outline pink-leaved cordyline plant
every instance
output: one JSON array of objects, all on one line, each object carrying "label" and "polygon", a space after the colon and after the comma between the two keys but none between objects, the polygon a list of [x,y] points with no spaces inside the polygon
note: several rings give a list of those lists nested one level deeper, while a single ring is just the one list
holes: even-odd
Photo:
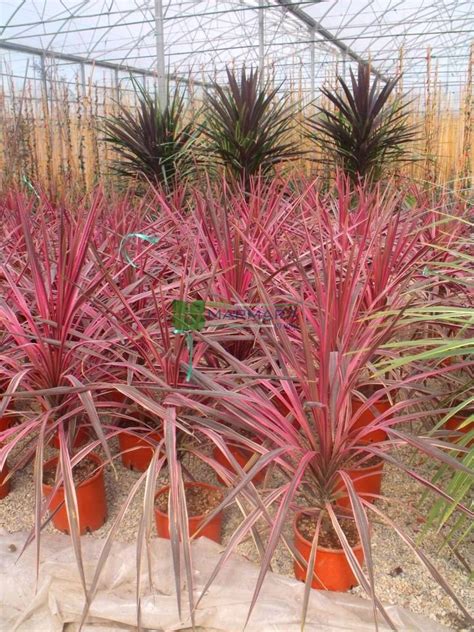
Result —
[{"label": "pink-leaved cordyline plant", "polygon": [[[142,438],[159,425],[162,439],[149,439],[155,450],[149,467],[132,486],[111,524],[91,584],[84,588],[87,598],[84,620],[112,545],[134,496],[143,492],[143,509],[137,536],[137,602],[139,611],[141,558],[153,533],[154,499],[158,477],[165,471],[170,481],[170,534],[178,600],[184,571],[191,617],[197,607],[184,485],[193,475],[184,455],[188,454],[213,469],[225,483],[222,503],[205,520],[235,502],[243,515],[210,578],[210,584],[238,545],[251,534],[262,559],[250,616],[278,543],[283,541],[299,563],[304,563],[284,528],[299,508],[311,512],[319,525],[323,513],[330,518],[356,577],[388,622],[390,618],[377,599],[371,548],[371,524],[381,522],[398,533],[465,613],[465,609],[422,550],[385,507],[398,499],[359,496],[348,470],[375,457],[396,467],[429,491],[450,502],[452,496],[400,458],[397,448],[405,446],[458,473],[470,472],[456,456],[460,452],[438,436],[418,432],[417,421],[429,418],[432,395],[425,382],[452,369],[418,362],[409,371],[394,364],[403,348],[398,343],[413,325],[409,310],[420,309],[430,290],[431,277],[422,272],[436,261],[437,241],[428,243],[426,205],[409,202],[389,186],[352,189],[340,175],[333,190],[321,194],[317,182],[254,182],[243,191],[207,182],[204,191],[178,189],[172,199],[157,189],[141,200],[95,197],[89,210],[82,205],[73,215],[32,197],[9,200],[0,211],[11,216],[2,238],[0,318],[7,332],[3,337],[1,378],[9,382],[0,407],[34,398],[47,408],[20,411],[20,423],[1,435],[9,442],[0,450],[0,466],[25,437],[32,437],[24,459],[36,456],[37,508],[40,502],[40,470],[46,433],[59,427],[61,467],[69,506],[74,508],[71,466],[101,445],[110,452],[111,440],[124,428]],[[223,302],[232,307],[258,303],[272,316],[267,320],[209,319],[197,329],[173,323],[173,301],[191,303],[196,300]],[[366,571],[353,556],[339,519],[346,515],[337,503],[345,497],[364,550]],[[70,422],[83,414],[94,434],[86,446],[73,454],[66,438]],[[254,455],[245,469],[241,467],[228,447],[236,441]],[[360,417],[386,398],[389,405],[363,428]],[[279,305],[289,305],[298,316],[287,323],[278,313]],[[37,510],[33,536],[39,537],[46,509]],[[303,609],[304,621],[312,576],[308,572]],[[231,466],[229,470],[216,460],[213,449],[220,451]],[[367,435],[380,430],[385,438],[367,444]],[[309,567],[316,556],[318,535],[316,527]],[[72,534],[80,565],[80,540],[75,529]],[[462,501],[456,511],[467,517],[473,514]],[[351,405],[354,394],[364,403],[357,411]],[[254,482],[257,473],[265,474],[261,486]],[[16,236],[16,248],[5,236]],[[251,351],[235,346],[250,343]],[[117,405],[116,394],[126,402]]]},{"label": "pink-leaved cordyline plant", "polygon": [[[416,421],[428,418],[431,412],[412,409],[429,401],[429,396],[422,393],[407,400],[396,396],[403,389],[418,393],[418,383],[437,374],[430,369],[421,374],[378,378],[382,386],[367,399],[365,410],[387,395],[393,403],[367,427],[358,430],[357,421],[365,407],[353,414],[350,397],[360,382],[370,382],[370,364],[384,353],[383,346],[401,332],[403,309],[418,300],[417,291],[425,282],[418,282],[428,249],[413,231],[416,224],[409,213],[395,220],[396,231],[392,233],[387,226],[393,219],[389,213],[375,217],[376,205],[363,225],[336,227],[329,212],[319,224],[319,234],[308,230],[303,256],[295,256],[294,280],[286,270],[285,279],[279,279],[280,297],[298,305],[300,319],[298,327],[261,327],[256,338],[261,356],[267,360],[268,368],[263,375],[231,355],[213,337],[203,333],[198,335],[226,359],[239,377],[235,383],[230,376],[215,378],[224,392],[211,383],[208,376],[197,373],[195,377],[202,388],[213,389],[219,405],[217,413],[210,407],[198,406],[205,418],[215,418],[205,434],[224,452],[237,474],[229,481],[232,491],[222,506],[244,485],[253,492],[246,497],[250,503],[206,589],[236,546],[253,531],[259,542],[257,522],[260,518],[269,527],[269,534],[262,551],[261,569],[251,609],[254,605],[277,544],[284,536],[283,530],[293,510],[302,507],[317,516],[324,512],[329,516],[356,577],[388,621],[389,617],[376,598],[369,523],[381,521],[394,530],[413,551],[466,615],[466,611],[457,596],[427,558],[423,550],[387,512],[370,498],[359,496],[347,471],[375,456],[394,466],[435,494],[449,500],[445,492],[394,454],[391,448],[408,446],[455,471],[468,472],[466,466],[450,455],[451,447],[437,439],[418,436],[408,429]],[[335,503],[345,488],[364,552],[366,573],[353,555],[340,525],[341,512]],[[235,438],[234,430],[246,432],[239,440],[256,455],[254,466],[247,472],[242,469],[225,447],[224,437]],[[378,262],[391,285],[390,310],[379,311],[385,303],[385,286],[374,295],[372,261]],[[376,429],[383,431],[390,439],[365,444],[363,436]],[[251,481],[257,472],[266,469],[268,486],[255,490]],[[176,394],[169,400],[182,407],[194,404],[182,394]],[[261,300],[271,307],[273,301],[261,282]],[[283,481],[272,485],[269,472],[279,470]],[[316,529],[309,566],[316,555],[319,528]],[[284,400],[288,412],[285,416],[272,401]],[[303,618],[308,602],[311,577],[308,573]],[[222,410],[235,416],[228,429]],[[459,503],[458,510],[468,516],[472,512],[464,505]],[[286,542],[296,558],[300,559],[291,544]],[[395,195],[392,211],[397,212]],[[402,224],[409,222],[410,231]]]},{"label": "pink-leaved cordyline plant", "polygon": [[[13,399],[17,409],[18,423],[3,432],[1,440],[6,440],[0,450],[0,468],[5,463],[8,456],[17,450],[11,474],[34,458],[35,502],[35,517],[34,528],[27,542],[35,536],[39,552],[40,531],[47,522],[45,516],[52,498],[60,485],[64,485],[66,505],[76,557],[85,589],[78,525],[76,494],[71,470],[96,447],[102,446],[109,462],[112,457],[102,424],[101,411],[108,406],[107,398],[98,401],[98,392],[111,390],[104,376],[115,378],[114,371],[101,370],[111,364],[116,337],[109,320],[106,307],[107,297],[103,275],[94,264],[91,252],[96,219],[103,199],[99,193],[88,208],[78,207],[74,214],[35,197],[13,196],[6,200],[1,210],[2,216],[11,213],[19,220],[14,240],[5,240],[0,267],[2,274],[0,308],[0,323],[3,331],[1,380],[7,384],[7,392],[1,394],[0,416]],[[45,447],[56,432],[60,445],[57,482],[49,498],[42,500],[42,481]],[[73,455],[74,436],[80,424],[88,426],[92,434],[87,445]]]}]

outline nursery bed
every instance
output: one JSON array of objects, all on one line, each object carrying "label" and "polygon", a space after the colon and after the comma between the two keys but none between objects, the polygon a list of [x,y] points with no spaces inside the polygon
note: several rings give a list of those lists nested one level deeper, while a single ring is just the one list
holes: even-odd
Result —
[{"label": "nursery bed", "polygon": [[[373,551],[376,573],[376,586],[380,600],[403,606],[416,613],[422,614],[455,630],[469,630],[468,626],[454,604],[437,583],[429,577],[427,572],[409,549],[392,530],[375,524],[373,534]],[[386,465],[382,493],[399,500],[389,508],[388,515],[397,515],[397,521],[400,525],[403,517],[406,532],[416,539],[423,527],[421,515],[417,509],[420,501],[420,488],[409,480],[393,467]],[[0,525],[11,533],[32,528],[34,504],[32,464],[15,474],[12,493],[0,503]],[[424,540],[425,551],[464,604],[473,603],[474,596],[466,568],[454,554],[438,553],[442,539],[431,532]],[[108,521],[102,528],[87,537],[105,537],[120,506],[126,498],[133,483],[141,474],[126,469],[116,460],[117,481],[109,465],[106,472],[106,483],[109,513]],[[134,540],[141,511],[142,494],[138,494],[132,503],[120,529],[118,539],[128,543]],[[275,572],[293,577],[293,561],[284,546],[280,545],[274,558],[272,568]],[[240,521],[237,507],[226,511],[224,526],[224,541],[228,539]],[[198,462],[189,464],[200,480],[215,483],[215,476],[207,466]],[[254,544],[249,540],[241,544],[238,551],[251,561],[257,561]],[[458,551],[472,568],[473,561],[468,541]],[[351,592],[364,598],[364,591],[359,587]],[[425,473],[429,473],[429,464],[418,462]],[[404,460],[412,457],[406,447],[403,451]],[[45,532],[57,533],[50,524]],[[167,483],[166,474],[160,476],[160,482]],[[291,538],[291,527],[286,534]]]}]

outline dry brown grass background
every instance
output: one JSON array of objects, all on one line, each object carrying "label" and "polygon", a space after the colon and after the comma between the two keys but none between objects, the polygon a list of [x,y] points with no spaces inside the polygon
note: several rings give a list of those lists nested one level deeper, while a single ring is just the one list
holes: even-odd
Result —
[{"label": "dry brown grass background", "polygon": [[[30,82],[23,82],[20,87],[4,74],[0,100],[0,190],[32,182],[51,192],[91,190],[99,181],[112,188],[117,182],[110,170],[111,150],[103,141],[98,127],[101,117],[117,111],[116,92],[114,88],[90,82],[85,88],[77,82],[74,86],[58,81],[33,86]],[[448,185],[458,190],[472,185],[474,170],[473,129],[473,80],[474,50],[473,46],[465,84],[456,97],[449,100],[443,94],[428,52],[425,78],[420,78],[425,88],[423,107],[420,100],[413,103],[412,119],[420,128],[420,138],[412,147],[412,154],[419,159],[401,166],[400,172],[427,183]],[[302,114],[297,114],[294,132],[304,144],[301,121]],[[317,172],[316,164],[306,159],[300,166],[307,172]],[[301,95],[297,78],[291,85],[296,102]],[[121,98],[133,107],[133,98],[129,92]],[[198,108],[200,104],[194,98],[193,107]],[[317,150],[310,148],[313,157]]]}]

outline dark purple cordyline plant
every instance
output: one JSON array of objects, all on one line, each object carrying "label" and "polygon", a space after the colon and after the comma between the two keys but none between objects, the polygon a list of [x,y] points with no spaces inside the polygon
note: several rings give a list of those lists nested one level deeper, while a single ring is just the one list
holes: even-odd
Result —
[{"label": "dark purple cordyline plant", "polygon": [[225,168],[232,177],[245,192],[249,191],[252,176],[270,177],[277,165],[298,158],[303,153],[291,136],[293,124],[294,110],[288,99],[280,94],[282,85],[273,89],[268,83],[262,86],[258,70],[247,70],[243,67],[240,73],[227,69],[228,86],[224,87],[217,82],[213,82],[212,89],[208,91],[204,122],[202,132],[207,141],[207,149]]},{"label": "dark purple cordyline plant", "polygon": [[408,105],[398,98],[392,99],[393,92],[401,77],[389,80],[380,89],[378,77],[371,82],[370,66],[359,64],[357,78],[350,69],[351,81],[349,85],[339,76],[338,81],[341,90],[339,94],[328,88],[322,88],[321,92],[328,100],[331,105],[318,107],[318,112],[308,119],[308,129],[310,137],[333,155],[335,161],[356,184],[361,178],[376,182],[387,173],[390,165],[406,158],[406,146],[416,138],[416,130],[409,122],[409,114]]},{"label": "dark purple cordyline plant", "polygon": [[190,114],[187,110],[184,94],[179,87],[172,93],[167,95],[167,100],[163,108],[155,97],[139,84],[135,83],[138,106],[135,111],[120,104],[119,114],[105,119],[102,127],[106,141],[112,145],[117,155],[112,165],[116,173],[128,179],[137,179],[161,186],[170,191],[181,186],[182,181],[192,176],[196,165],[194,147],[196,140],[196,128],[193,120],[189,120]]}]

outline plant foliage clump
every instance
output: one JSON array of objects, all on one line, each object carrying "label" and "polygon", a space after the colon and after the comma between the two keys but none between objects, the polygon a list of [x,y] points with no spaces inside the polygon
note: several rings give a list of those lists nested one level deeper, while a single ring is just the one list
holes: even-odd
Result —
[{"label": "plant foliage clump", "polygon": [[114,170],[119,174],[128,178],[134,178],[162,185],[167,189],[173,188],[178,178],[188,177],[193,171],[195,164],[193,149],[195,133],[193,120],[186,120],[187,115],[184,93],[178,89],[168,95],[166,104],[162,106],[157,99],[138,84],[138,108],[136,112],[120,105],[120,114],[107,119],[104,124],[105,140],[113,145],[118,155],[113,164]]},{"label": "plant foliage clump", "polygon": [[276,165],[298,157],[301,153],[295,142],[290,138],[293,122],[293,109],[287,98],[277,98],[281,86],[271,89],[268,83],[263,86],[258,71],[242,68],[239,78],[235,72],[227,69],[228,86],[224,88],[215,81],[211,90],[207,94],[207,115],[203,133],[209,142],[209,148],[219,161],[238,182],[243,182],[247,191],[250,177],[259,175],[266,176],[272,173]]},{"label": "plant foliage clump", "polygon": [[322,147],[330,150],[336,163],[355,182],[364,179],[376,181],[381,178],[389,165],[406,158],[406,146],[415,139],[416,128],[409,123],[409,104],[399,99],[390,99],[393,91],[400,79],[400,75],[389,81],[380,90],[378,77],[371,83],[370,66],[359,64],[357,80],[351,69],[351,85],[338,76],[338,82],[343,91],[338,94],[327,88],[322,88],[321,92],[329,101],[331,105],[318,107],[317,113],[308,119],[309,136]]}]

